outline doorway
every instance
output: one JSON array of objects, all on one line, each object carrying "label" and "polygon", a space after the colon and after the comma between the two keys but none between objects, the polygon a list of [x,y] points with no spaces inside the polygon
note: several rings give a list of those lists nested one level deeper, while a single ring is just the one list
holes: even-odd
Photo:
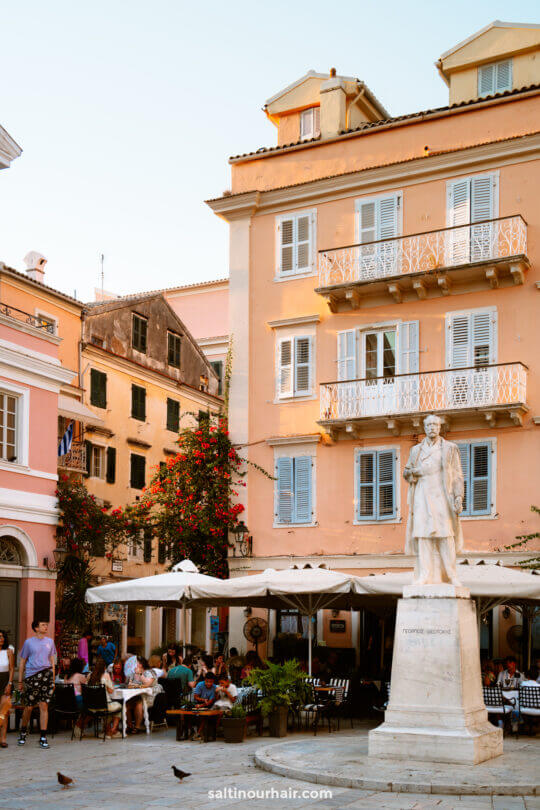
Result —
[{"label": "doorway", "polygon": [[364,376],[365,376],[363,396],[363,411],[362,416],[369,416],[392,413],[396,411],[396,328],[364,332],[362,345]]},{"label": "doorway", "polygon": [[17,654],[19,648],[18,643],[19,585],[18,580],[12,580],[0,579],[0,604],[2,608],[0,626],[8,633],[9,641],[14,647]]}]

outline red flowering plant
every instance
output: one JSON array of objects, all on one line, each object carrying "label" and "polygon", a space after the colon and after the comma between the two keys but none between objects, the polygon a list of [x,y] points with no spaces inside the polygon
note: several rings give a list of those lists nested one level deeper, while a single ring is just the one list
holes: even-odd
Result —
[{"label": "red flowering plant", "polygon": [[179,452],[158,469],[139,502],[132,508],[160,540],[163,555],[175,562],[187,558],[193,561],[203,573],[223,578],[228,577],[228,533],[238,525],[244,506],[235,500],[243,483],[246,461],[239,455],[230,440],[225,417],[210,417],[199,420],[198,427],[182,429],[177,440]]}]

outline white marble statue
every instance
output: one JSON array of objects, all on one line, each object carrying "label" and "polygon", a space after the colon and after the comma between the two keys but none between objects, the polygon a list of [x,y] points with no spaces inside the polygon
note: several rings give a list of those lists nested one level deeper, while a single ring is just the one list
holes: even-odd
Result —
[{"label": "white marble statue", "polygon": [[438,416],[431,414],[424,419],[425,438],[411,449],[409,459],[403,474],[409,485],[408,504],[409,508],[405,552],[416,556],[414,585],[437,584],[444,582],[459,585],[456,570],[456,552],[463,548],[463,539],[459,516],[462,510],[464,489],[464,484],[459,452],[457,445],[440,437],[441,421]]}]

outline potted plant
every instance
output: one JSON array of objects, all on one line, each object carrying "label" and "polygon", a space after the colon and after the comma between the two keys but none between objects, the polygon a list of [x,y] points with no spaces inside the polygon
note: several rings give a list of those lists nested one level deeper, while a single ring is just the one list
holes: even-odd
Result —
[{"label": "potted plant", "polygon": [[242,706],[239,704],[233,706],[229,712],[222,717],[222,724],[224,736],[225,743],[240,743],[244,740],[246,732],[246,712]]},{"label": "potted plant", "polygon": [[291,706],[304,701],[305,695],[305,683],[306,675],[300,668],[298,661],[290,659],[282,664],[267,662],[265,667],[252,670],[248,677],[249,683],[262,691],[261,708],[262,716],[269,716],[270,736],[281,737],[286,736],[288,711]]}]

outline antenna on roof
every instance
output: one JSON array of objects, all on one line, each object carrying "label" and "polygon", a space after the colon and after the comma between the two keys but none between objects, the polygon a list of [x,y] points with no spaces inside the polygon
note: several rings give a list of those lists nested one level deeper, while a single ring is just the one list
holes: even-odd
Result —
[{"label": "antenna on roof", "polygon": [[104,289],[104,255],[102,252],[100,255],[101,275],[101,291],[103,295]]}]

